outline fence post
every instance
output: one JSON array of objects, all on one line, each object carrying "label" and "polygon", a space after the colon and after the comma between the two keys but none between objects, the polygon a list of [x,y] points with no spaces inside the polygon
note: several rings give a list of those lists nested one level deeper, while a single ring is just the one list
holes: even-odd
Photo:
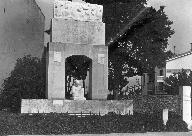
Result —
[{"label": "fence post", "polygon": [[165,126],[168,120],[168,109],[163,109],[163,120]]}]

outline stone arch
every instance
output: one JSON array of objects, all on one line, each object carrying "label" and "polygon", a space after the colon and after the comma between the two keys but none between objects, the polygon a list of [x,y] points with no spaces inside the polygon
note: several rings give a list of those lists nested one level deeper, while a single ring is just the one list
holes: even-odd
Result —
[{"label": "stone arch", "polygon": [[89,81],[91,82],[91,90],[89,90],[89,98],[92,100],[103,99],[107,99],[108,87],[108,54],[107,47],[102,45],[88,45],[82,44],[62,43],[53,43],[53,42],[48,45],[48,53],[49,51],[48,58],[48,70],[47,89],[47,93],[48,99],[65,99],[65,62],[66,58],[71,56],[74,55],[83,55],[91,59],[92,61],[92,67],[90,73],[91,73],[91,77]]},{"label": "stone arch", "polygon": [[84,95],[86,98],[87,99],[91,99],[92,85],[92,59],[88,57],[85,55],[72,55],[65,58],[65,97],[66,99],[70,99],[71,96],[70,93],[73,82],[76,79],[81,80],[81,85],[84,89],[85,90]]}]

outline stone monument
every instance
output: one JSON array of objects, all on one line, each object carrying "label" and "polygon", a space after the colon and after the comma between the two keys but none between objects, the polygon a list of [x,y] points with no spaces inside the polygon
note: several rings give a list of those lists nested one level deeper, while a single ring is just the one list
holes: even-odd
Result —
[{"label": "stone monument", "polygon": [[60,0],[55,0],[54,5],[54,16],[52,20],[51,27],[52,29],[48,52],[48,83],[47,94],[48,99],[65,99],[65,59],[73,55],[83,55],[91,59],[92,61],[90,68],[89,79],[89,98],[92,100],[107,99],[108,89],[108,47],[105,46],[105,25],[102,21],[103,7],[100,5],[86,3],[82,1],[78,0],[74,1]]},{"label": "stone monument", "polygon": [[[103,7],[99,5],[86,3],[80,0],[71,1],[63,0],[55,0],[54,5],[54,16],[52,20],[51,27],[51,41],[48,45],[47,66],[47,99],[22,99],[21,109],[21,113],[49,113],[53,112],[60,113],[88,113],[92,112],[92,113],[104,115],[110,112],[115,112],[119,114],[133,114],[133,101],[131,100],[122,101],[114,100],[107,100],[108,88],[108,48],[105,44],[105,25],[102,21]],[[66,100],[65,95],[65,79],[66,72],[65,69],[65,62],[68,57],[78,55],[83,55],[91,59],[91,63],[89,67],[89,72],[88,77],[89,83],[88,96],[90,100],[82,100],[83,96],[78,100]]]}]

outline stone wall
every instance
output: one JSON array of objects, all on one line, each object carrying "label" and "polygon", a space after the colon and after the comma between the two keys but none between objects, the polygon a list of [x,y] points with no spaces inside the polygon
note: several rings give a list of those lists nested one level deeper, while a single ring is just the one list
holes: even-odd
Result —
[{"label": "stone wall", "polygon": [[169,109],[169,111],[172,111],[177,113],[180,114],[180,104],[181,100],[179,96],[165,95],[144,95],[146,96],[136,98],[134,101],[134,111],[137,112],[142,112],[140,113],[146,112],[148,113],[158,111],[162,111],[164,109]]},{"label": "stone wall", "polygon": [[60,113],[67,113],[65,112],[74,113],[78,113],[82,112],[85,113],[89,113],[90,111],[93,113],[99,113],[99,112],[103,115],[108,113],[112,111],[117,113],[118,114],[133,114],[133,112],[146,113],[150,113],[158,111],[162,111],[164,109],[169,109],[169,111],[172,111],[178,113],[176,114],[181,114],[180,109],[180,98],[177,96],[163,95],[165,96],[153,96],[148,95],[148,96],[139,97],[133,100],[88,100],[84,101],[64,100],[57,100],[39,99],[41,100],[34,99],[28,100],[30,99],[22,99],[21,113],[49,113],[53,112]]},{"label": "stone wall", "polygon": [[22,113],[49,113],[53,112],[60,113],[67,113],[65,112],[72,113],[88,113],[90,112],[103,115],[107,114],[109,112],[115,112],[115,113],[124,115],[125,114],[133,114],[133,101],[129,100],[124,101],[120,101],[114,100],[115,101],[99,100],[85,100],[87,101],[82,100],[78,101],[74,100],[59,100],[35,99],[22,99],[21,112]]}]

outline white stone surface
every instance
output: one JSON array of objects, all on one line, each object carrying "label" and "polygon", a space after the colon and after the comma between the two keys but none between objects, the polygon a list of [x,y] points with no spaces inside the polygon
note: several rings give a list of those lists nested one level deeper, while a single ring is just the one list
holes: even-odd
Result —
[{"label": "white stone surface", "polygon": [[100,64],[104,64],[105,62],[105,54],[98,54],[98,63]]},{"label": "white stone surface", "polygon": [[100,45],[105,45],[105,24],[101,22],[87,22],[71,20],[59,19],[54,18],[53,20],[52,18],[52,42],[70,43],[79,44]]},{"label": "white stone surface", "polygon": [[[49,113],[53,112],[58,113],[67,113],[65,112],[72,113],[90,113],[90,112],[103,115],[107,114],[109,112],[115,112],[115,113],[124,115],[125,114],[133,114],[133,101],[131,100],[127,100],[121,101],[115,100],[111,101],[107,100],[60,100],[40,99],[22,99],[21,108],[21,113]],[[63,101],[63,105],[59,104]]]},{"label": "white stone surface", "polygon": [[163,109],[163,120],[165,126],[168,120],[168,109]]},{"label": "white stone surface", "polygon": [[76,20],[85,21],[93,21],[102,22],[103,6],[95,4],[84,3],[80,2],[74,2],[63,0],[55,0],[54,5],[54,18],[72,19]]},{"label": "white stone surface", "polygon": [[191,87],[189,86],[181,86],[180,88],[179,86],[179,91],[181,98],[181,107],[183,119],[187,124],[191,121]]},{"label": "white stone surface", "polygon": [[58,52],[54,51],[54,61],[59,62],[63,61],[62,60],[61,52]]}]

